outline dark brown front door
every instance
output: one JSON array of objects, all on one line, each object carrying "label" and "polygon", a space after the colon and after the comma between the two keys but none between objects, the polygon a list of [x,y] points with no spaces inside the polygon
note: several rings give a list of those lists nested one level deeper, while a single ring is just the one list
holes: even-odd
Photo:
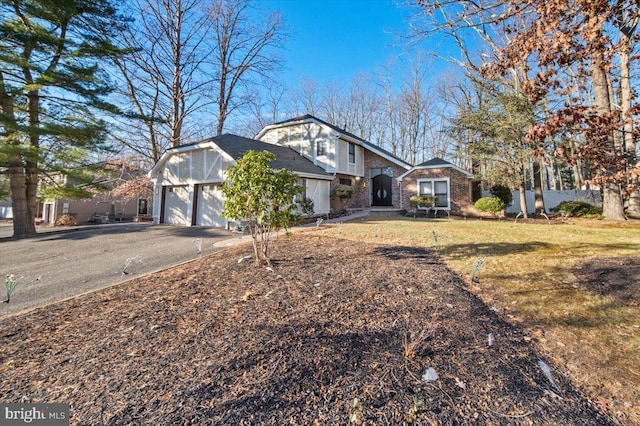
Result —
[{"label": "dark brown front door", "polygon": [[372,178],[372,192],[373,190],[372,206],[392,206],[392,177],[384,174],[380,174]]}]

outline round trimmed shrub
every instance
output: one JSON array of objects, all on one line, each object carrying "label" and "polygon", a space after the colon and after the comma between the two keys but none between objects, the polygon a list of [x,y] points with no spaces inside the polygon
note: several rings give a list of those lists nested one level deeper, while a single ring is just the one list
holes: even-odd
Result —
[{"label": "round trimmed shrub", "polygon": [[499,198],[503,202],[505,206],[509,205],[513,200],[512,192],[510,188],[504,185],[495,185],[489,189],[493,197]]},{"label": "round trimmed shrub", "polygon": [[350,185],[340,184],[331,190],[330,197],[333,198],[342,198],[340,199],[351,198],[355,194],[356,188]]},{"label": "round trimmed shrub", "polygon": [[593,205],[586,202],[580,201],[564,201],[557,206],[555,210],[566,215],[570,217],[598,217],[602,215],[602,208]]},{"label": "round trimmed shrub", "polygon": [[415,208],[422,207],[429,207],[435,205],[437,201],[437,197],[428,195],[418,195],[410,197],[410,203],[411,207]]},{"label": "round trimmed shrub", "polygon": [[494,214],[498,213],[505,209],[505,204],[500,198],[496,197],[485,197],[478,199],[474,205],[475,209],[480,212],[489,212]]}]

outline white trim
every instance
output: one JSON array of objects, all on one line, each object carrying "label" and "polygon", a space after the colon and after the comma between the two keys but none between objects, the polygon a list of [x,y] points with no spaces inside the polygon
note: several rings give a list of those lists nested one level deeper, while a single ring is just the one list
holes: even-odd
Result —
[{"label": "white trim", "polygon": [[330,135],[344,140],[347,142],[352,142],[361,147],[387,160],[392,162],[405,169],[410,170],[412,165],[398,158],[376,149],[375,145],[370,142],[354,137],[338,131],[314,117],[310,117],[299,120],[284,122],[279,124],[277,123],[265,126],[256,136],[255,139],[260,140],[264,134],[273,129],[279,129],[285,127],[298,125],[308,123],[313,123],[329,130]]},{"label": "white trim", "polygon": [[235,160],[227,153],[221,149],[211,140],[207,140],[198,143],[170,148],[164,152],[158,161],[147,174],[147,176],[153,178],[156,173],[163,167],[170,157],[180,153],[191,152],[198,150],[212,149],[218,153],[233,164],[235,164]]},{"label": "white trim", "polygon": [[304,173],[293,171],[291,172],[301,178],[309,178],[319,180],[323,180],[332,181],[335,177],[331,175],[319,175],[311,173]]},{"label": "white trim", "polygon": [[411,165],[399,159],[379,150],[374,147],[376,146],[369,142],[369,144],[365,144],[358,140],[347,135],[343,134],[339,134],[338,137],[348,142],[352,141],[357,145],[362,147],[365,150],[367,150],[389,161],[390,161],[403,168],[409,170],[411,169]]},{"label": "white trim", "polygon": [[442,177],[440,178],[422,178],[416,180],[417,188],[417,195],[431,195],[435,196],[437,194],[420,194],[420,188],[421,184],[427,182],[431,182],[432,192],[435,188],[435,182],[440,182],[445,181],[447,186],[447,207],[439,207],[435,206],[431,209],[436,210],[443,210],[447,211],[451,210],[451,196],[450,177]]},{"label": "white trim", "polygon": [[459,167],[449,163],[449,164],[434,165],[424,166],[415,166],[403,174],[395,178],[399,181],[402,181],[404,177],[405,177],[414,171],[419,170],[434,169],[447,168],[451,168],[455,170],[464,174],[468,178],[473,178],[473,174]]}]

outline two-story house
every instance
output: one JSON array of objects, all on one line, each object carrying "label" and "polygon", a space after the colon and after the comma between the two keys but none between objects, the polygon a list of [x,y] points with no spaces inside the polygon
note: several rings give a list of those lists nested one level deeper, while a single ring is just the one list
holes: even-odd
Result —
[{"label": "two-story house", "polygon": [[335,177],[331,182],[332,194],[339,185],[353,186],[354,194],[345,200],[335,196],[331,199],[331,208],[336,210],[342,207],[351,208],[375,208],[379,207],[400,209],[402,202],[399,183],[396,179],[411,169],[411,165],[383,149],[336,126],[310,115],[305,115],[267,126],[257,135],[256,139],[272,144],[288,147]]},{"label": "two-story house", "polygon": [[322,215],[341,209],[376,209],[399,212],[408,208],[408,198],[419,193],[434,193],[440,201],[438,209],[460,212],[468,203],[468,182],[470,175],[449,163],[440,161],[436,164],[427,163],[414,167],[383,149],[338,127],[310,115],[305,115],[267,126],[253,139],[228,134],[167,150],[149,174],[154,183],[153,215],[155,223],[169,223],[190,226],[229,226],[228,221],[220,215],[224,202],[220,188],[224,182],[226,169],[250,150],[266,150],[276,155],[272,167],[289,169],[298,175],[304,190],[303,196],[312,200],[315,214]]}]

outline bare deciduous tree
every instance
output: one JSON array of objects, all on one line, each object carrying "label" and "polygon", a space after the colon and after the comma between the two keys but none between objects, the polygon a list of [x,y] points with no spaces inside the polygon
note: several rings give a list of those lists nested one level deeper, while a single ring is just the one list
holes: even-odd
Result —
[{"label": "bare deciduous tree", "polygon": [[274,12],[256,19],[251,17],[249,0],[215,0],[208,12],[208,18],[213,28],[212,36],[218,48],[212,53],[214,57],[214,76],[217,86],[213,96],[217,105],[216,135],[222,134],[226,120],[233,111],[247,103],[247,98],[252,95],[250,88],[257,78],[270,78],[272,72],[278,68],[280,62],[275,51],[281,44],[285,36],[285,30],[280,14]]},{"label": "bare deciduous tree", "polygon": [[116,61],[122,80],[122,94],[128,98],[134,112],[125,124],[127,132],[121,132],[119,138],[124,145],[154,161],[158,160],[165,149],[171,146],[177,146],[188,141],[191,132],[197,132],[200,127],[192,117],[194,113],[208,105],[206,90],[212,83],[212,79],[206,76],[205,70],[207,56],[212,47],[207,43],[210,36],[211,25],[207,18],[202,0],[133,0],[130,7],[136,23],[122,35],[123,42],[134,51],[130,56]]}]

